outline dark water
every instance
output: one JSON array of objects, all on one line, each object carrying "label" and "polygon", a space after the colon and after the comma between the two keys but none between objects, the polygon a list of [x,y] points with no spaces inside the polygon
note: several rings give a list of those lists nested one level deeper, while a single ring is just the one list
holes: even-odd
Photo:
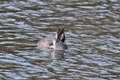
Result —
[{"label": "dark water", "polygon": [[[120,80],[120,0],[1,0],[0,3],[0,79],[12,80],[23,79],[28,79],[33,80],[37,79],[42,80],[99,80]],[[64,52],[58,51],[47,50],[43,50],[39,49],[36,45],[37,41],[50,34],[54,34],[58,28],[65,28],[66,40],[66,44],[68,45],[69,49]]]}]

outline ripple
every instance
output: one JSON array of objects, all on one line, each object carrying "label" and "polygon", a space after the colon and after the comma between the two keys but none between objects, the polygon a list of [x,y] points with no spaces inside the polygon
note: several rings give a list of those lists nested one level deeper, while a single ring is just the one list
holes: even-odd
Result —
[{"label": "ripple", "polygon": [[[0,67],[1,67],[0,71],[0,75],[1,79],[44,79],[58,80],[60,79],[77,80],[81,79],[98,80],[102,80],[109,79],[113,80],[118,78],[120,68],[119,63],[120,44],[119,33],[120,32],[119,25],[119,0],[111,0],[107,1],[103,0],[80,0],[82,1],[76,0],[68,0],[70,1],[62,0],[63,1],[57,0],[42,1],[36,0],[23,0],[21,1],[0,1],[0,58]],[[58,28],[65,28],[66,39],[66,43],[69,49],[64,52],[60,51],[54,51],[50,49],[47,50],[38,48],[37,45],[38,40],[55,33]],[[109,74],[105,77],[101,74]],[[117,77],[111,77],[112,75]]]}]

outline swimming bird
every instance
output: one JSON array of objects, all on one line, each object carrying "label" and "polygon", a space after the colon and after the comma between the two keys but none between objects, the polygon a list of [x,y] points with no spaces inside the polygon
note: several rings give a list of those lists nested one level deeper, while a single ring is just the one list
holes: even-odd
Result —
[{"label": "swimming bird", "polygon": [[65,37],[64,28],[58,28],[56,35],[52,38],[53,37],[46,37],[43,39],[38,41],[37,45],[42,48],[51,48],[55,50],[64,50],[68,48],[66,44],[65,43]]}]

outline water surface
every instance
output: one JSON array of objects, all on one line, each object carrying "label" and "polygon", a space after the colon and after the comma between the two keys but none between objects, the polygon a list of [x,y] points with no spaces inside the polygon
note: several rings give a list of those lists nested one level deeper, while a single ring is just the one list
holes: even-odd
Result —
[{"label": "water surface", "polygon": [[[0,79],[4,79],[8,80],[10,79],[14,80],[21,79],[29,79],[33,80],[37,79],[46,80],[103,80],[120,80],[120,12],[120,0],[19,0],[11,0],[7,1],[2,0],[4,1],[0,1]],[[38,40],[43,38],[48,35],[55,34],[57,28],[64,28],[66,36],[66,43],[69,49],[65,51],[61,51],[45,50],[39,49],[36,44],[37,44]]]}]

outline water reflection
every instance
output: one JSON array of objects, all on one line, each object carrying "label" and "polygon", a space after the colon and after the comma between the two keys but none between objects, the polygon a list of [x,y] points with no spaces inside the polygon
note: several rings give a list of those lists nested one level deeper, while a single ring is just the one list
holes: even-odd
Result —
[{"label": "water reflection", "polygon": [[[113,80],[119,80],[120,68],[120,63],[119,65],[120,57],[120,37],[119,39],[120,31],[119,27],[120,25],[120,21],[119,8],[120,4],[119,0],[47,0],[49,1],[43,0],[16,0],[12,1],[10,0],[8,1],[0,1],[0,79],[8,79],[6,80],[13,79],[39,79],[43,80],[44,79],[48,80],[49,79],[62,80],[66,79],[71,80],[80,80],[78,79],[87,80],[104,80],[108,79]],[[42,38],[51,33],[54,34],[58,28],[65,28],[66,40],[66,44],[68,45],[69,49],[64,52],[60,51],[46,50],[36,49],[37,45],[36,44],[38,40]]]},{"label": "water reflection", "polygon": [[64,52],[66,51],[59,51],[53,50],[51,54],[52,59],[55,60],[60,60],[64,59]]}]

